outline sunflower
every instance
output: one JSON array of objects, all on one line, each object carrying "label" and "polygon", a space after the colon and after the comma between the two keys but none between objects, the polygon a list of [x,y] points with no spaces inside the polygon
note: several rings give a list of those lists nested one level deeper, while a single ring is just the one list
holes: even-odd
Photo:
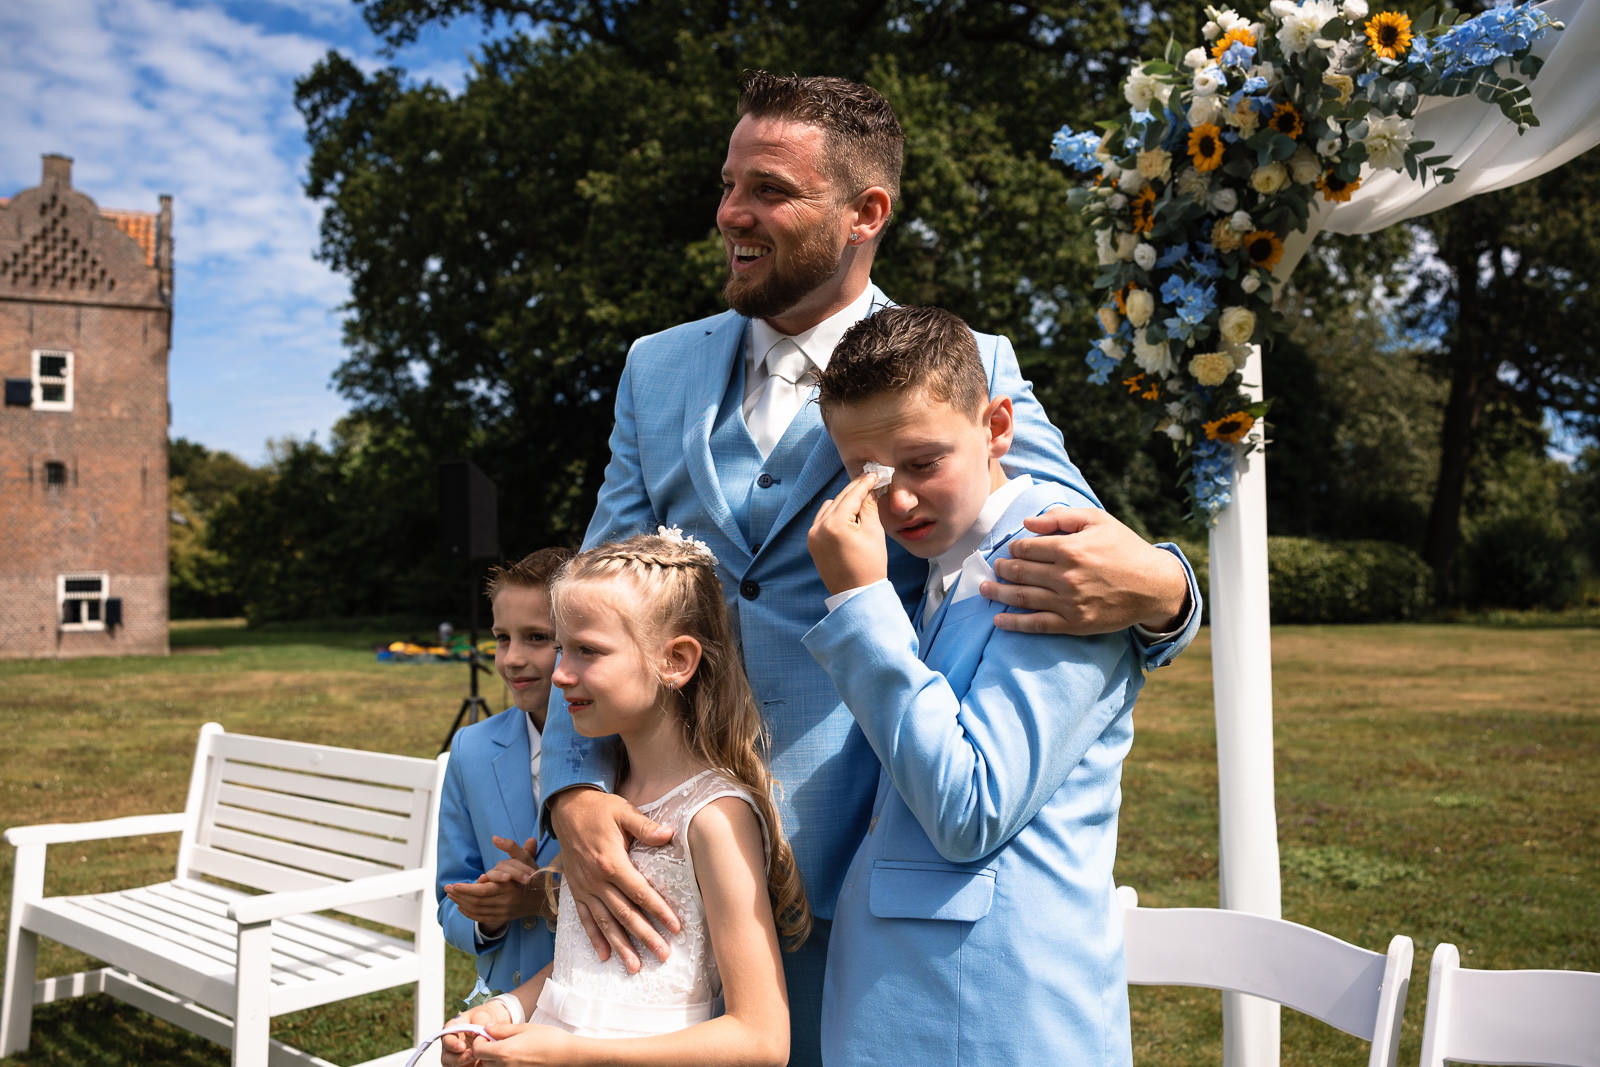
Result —
[{"label": "sunflower", "polygon": [[1202,123],[1190,132],[1187,141],[1188,152],[1197,170],[1203,172],[1214,170],[1222,163],[1224,148],[1220,128],[1212,123]]},{"label": "sunflower", "polygon": [[1133,229],[1135,233],[1147,233],[1153,228],[1153,218],[1155,207],[1156,194],[1153,186],[1147,185],[1133,198],[1131,206]]},{"label": "sunflower", "polygon": [[1243,237],[1243,245],[1249,257],[1252,266],[1271,270],[1279,261],[1283,253],[1283,242],[1273,231],[1258,230],[1249,233]]},{"label": "sunflower", "polygon": [[1253,427],[1255,423],[1255,418],[1246,411],[1240,411],[1203,424],[1206,437],[1211,440],[1219,440],[1238,444]]},{"label": "sunflower", "polygon": [[1394,12],[1383,12],[1365,22],[1364,30],[1373,54],[1385,59],[1397,60],[1405,54],[1412,40],[1411,21],[1406,14]]},{"label": "sunflower", "polygon": [[1282,134],[1291,138],[1298,138],[1303,131],[1303,121],[1297,109],[1290,102],[1283,102],[1276,106],[1268,122],[1269,127]]},{"label": "sunflower", "polygon": [[1248,26],[1237,26],[1225,33],[1214,45],[1211,54],[1213,59],[1220,60],[1227,51],[1233,44],[1238,43],[1254,48],[1256,44],[1256,36]]},{"label": "sunflower", "polygon": [[1345,202],[1350,200],[1353,193],[1360,185],[1362,179],[1358,178],[1348,181],[1338,178],[1331,169],[1317,183],[1317,188],[1321,190],[1325,200],[1333,202]]}]

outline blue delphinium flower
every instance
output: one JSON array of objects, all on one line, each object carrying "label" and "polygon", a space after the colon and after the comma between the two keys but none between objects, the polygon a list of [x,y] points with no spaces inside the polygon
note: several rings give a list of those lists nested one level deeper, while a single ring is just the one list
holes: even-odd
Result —
[{"label": "blue delphinium flower", "polygon": [[1236,41],[1222,54],[1221,61],[1224,66],[1228,66],[1247,69],[1253,64],[1257,49],[1240,41]]},{"label": "blue delphinium flower", "polygon": [[1231,481],[1233,465],[1233,447],[1227,443],[1213,440],[1202,440],[1194,445],[1192,452],[1192,494],[1199,509],[1212,518],[1231,502]]},{"label": "blue delphinium flower", "polygon": [[1111,372],[1118,366],[1118,361],[1107,356],[1097,344],[1091,347],[1085,358],[1085,362],[1090,368],[1091,372],[1088,379],[1090,383],[1098,385],[1108,384]]},{"label": "blue delphinium flower", "polygon": [[1069,126],[1063,126],[1053,137],[1051,145],[1051,157],[1081,173],[1085,173],[1100,170],[1102,165],[1094,156],[1100,145],[1101,136],[1091,131],[1074,134]]}]

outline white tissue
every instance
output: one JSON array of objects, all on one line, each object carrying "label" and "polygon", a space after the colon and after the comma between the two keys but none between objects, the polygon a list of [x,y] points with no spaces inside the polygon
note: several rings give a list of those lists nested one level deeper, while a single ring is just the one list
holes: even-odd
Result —
[{"label": "white tissue", "polygon": [[872,490],[880,496],[886,492],[892,481],[896,468],[870,461],[863,464],[863,473],[869,473],[874,475],[876,479]]}]

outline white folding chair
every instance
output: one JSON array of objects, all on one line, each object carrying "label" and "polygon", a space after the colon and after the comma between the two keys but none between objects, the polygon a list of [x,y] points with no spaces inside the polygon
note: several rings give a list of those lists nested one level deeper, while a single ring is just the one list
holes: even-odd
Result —
[{"label": "white folding chair", "polygon": [[1462,968],[1456,945],[1442,942],[1432,955],[1421,1059],[1422,1067],[1441,1067],[1448,1061],[1481,1064],[1515,1064],[1545,1067],[1600,1067],[1600,973],[1565,970],[1491,970]]},{"label": "white folding chair", "polygon": [[1392,1067],[1396,1062],[1400,1027],[1409,984],[1413,950],[1411,938],[1395,934],[1385,954],[1372,952],[1300,924],[1244,912],[1204,908],[1146,908],[1137,906],[1137,892],[1125,885],[1117,890],[1123,909],[1128,977],[1130,985],[1170,985],[1204,987],[1265,998],[1310,1016],[1371,1043],[1368,1067]]}]

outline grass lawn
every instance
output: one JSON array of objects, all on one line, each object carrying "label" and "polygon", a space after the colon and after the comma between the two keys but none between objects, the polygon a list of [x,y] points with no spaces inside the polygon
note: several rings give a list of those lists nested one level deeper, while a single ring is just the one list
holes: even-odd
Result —
[{"label": "grass lawn", "polygon": [[[1400,1061],[1418,1057],[1430,950],[1442,940],[1457,943],[1467,966],[1600,969],[1600,699],[1594,694],[1600,627],[1516,625],[1278,627],[1273,636],[1278,819],[1285,916],[1380,952],[1394,932],[1410,934],[1418,948]],[[179,625],[168,658],[0,662],[0,728],[10,740],[0,771],[0,826],[79,820],[180,809],[199,725],[215,719],[230,730],[424,756],[435,754],[467,690],[465,665],[379,664],[371,647],[406,634],[394,631],[244,630],[234,625]],[[1118,880],[1137,887],[1146,906],[1215,905],[1217,896],[1215,752],[1207,634],[1193,650],[1151,679],[1136,711],[1137,739],[1125,771]],[[226,1064],[224,1051],[104,997],[37,1010],[31,1052],[0,1064]],[[1136,1063],[1165,1065],[1220,1063],[1220,996],[1209,991],[1138,988],[1132,992]],[[359,1061],[405,1042],[410,997],[394,992],[276,1019],[273,1034],[338,1063]],[[45,883],[52,894],[132,885],[170,875],[174,836],[54,847]],[[1283,1064],[1364,1063],[1365,1043],[1284,1012]],[[449,949],[447,990],[459,997],[472,985],[467,957]],[[44,941],[40,974],[63,973],[83,961]],[[492,708],[508,703],[497,679],[483,675],[482,691]],[[0,885],[10,886],[11,849],[0,849]]]}]

